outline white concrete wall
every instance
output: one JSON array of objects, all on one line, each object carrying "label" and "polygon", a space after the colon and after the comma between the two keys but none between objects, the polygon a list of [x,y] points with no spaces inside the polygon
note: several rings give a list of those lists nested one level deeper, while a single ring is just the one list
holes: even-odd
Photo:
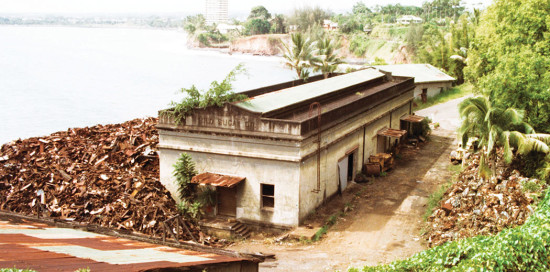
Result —
[{"label": "white concrete wall", "polygon": [[[322,132],[321,147],[321,189],[319,193],[314,193],[317,183],[317,158],[315,154],[317,136],[314,134],[302,142],[300,153],[302,157],[308,157],[300,164],[300,221],[317,208],[325,199],[337,193],[339,181],[338,172],[338,161],[345,157],[347,152],[357,148],[354,160],[354,176],[360,170],[363,164],[363,152],[365,152],[364,161],[368,161],[369,156],[377,153],[377,132],[384,127],[390,127],[390,112],[392,112],[392,128],[399,128],[399,120],[400,114],[409,113],[409,104],[413,91],[410,92],[360,115],[350,119]],[[363,147],[363,136],[365,132],[365,147]]]},{"label": "white concrete wall", "polygon": [[[161,131],[160,159],[161,163],[160,168],[161,181],[174,196],[177,189],[172,172],[174,164],[182,152],[189,153],[196,165],[198,173],[209,172],[246,177],[245,182],[238,187],[236,218],[244,220],[269,223],[285,226],[296,226],[299,222],[298,212],[300,167],[297,155],[299,149],[292,142],[271,141],[252,139],[233,139],[229,137],[223,137],[207,135],[194,135],[179,136],[172,132]],[[271,211],[261,210],[260,183],[275,185],[275,208]],[[270,155],[268,157],[279,156],[279,160],[262,158],[263,153]]]},{"label": "white concrete wall", "polygon": [[441,93],[441,89],[446,90],[452,87],[452,83],[450,82],[437,82],[433,83],[417,83],[414,92],[414,98],[417,99],[421,99],[420,94],[422,93],[422,89],[427,89],[428,97],[431,97]]},{"label": "white concrete wall", "polygon": [[[209,172],[247,177],[246,181],[238,188],[237,218],[247,221],[253,221],[285,226],[296,226],[326,199],[338,192],[338,161],[346,156],[347,152],[357,149],[354,160],[354,174],[362,168],[363,160],[367,161],[369,156],[377,153],[377,132],[384,127],[390,127],[390,112],[392,116],[391,127],[398,128],[399,118],[402,113],[408,111],[409,103],[414,90],[411,91],[359,115],[344,121],[335,121],[332,127],[322,132],[321,145],[321,189],[319,193],[313,192],[317,185],[317,158],[315,154],[317,147],[317,137],[314,133],[302,141],[282,140],[266,140],[254,138],[232,137],[198,133],[175,132],[159,129],[160,170],[161,181],[175,197],[176,187],[172,173],[174,164],[182,151],[190,154],[197,166],[199,172]],[[275,210],[265,211],[261,209],[260,183],[275,184]],[[363,147],[363,136],[365,136],[365,147]]]},{"label": "white concrete wall", "polygon": [[317,188],[317,157],[315,154],[309,157],[301,163],[300,180],[300,219],[302,220],[317,207],[322,204],[325,199],[337,193],[339,185],[339,181],[338,162],[347,156],[347,153],[355,150],[354,165],[354,176],[357,171],[361,170],[362,142],[363,132],[361,128],[353,132],[340,141],[321,150],[321,165],[320,174],[321,172],[320,188],[319,192],[314,192]]}]

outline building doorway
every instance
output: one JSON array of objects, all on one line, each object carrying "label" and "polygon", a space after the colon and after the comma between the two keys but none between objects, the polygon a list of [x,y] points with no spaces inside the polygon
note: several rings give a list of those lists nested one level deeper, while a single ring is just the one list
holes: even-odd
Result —
[{"label": "building doorway", "polygon": [[231,188],[223,187],[217,187],[217,207],[218,215],[232,217],[236,216],[236,206],[237,201],[236,192],[236,187]]},{"label": "building doorway", "polygon": [[344,191],[347,187],[349,181],[353,180],[355,171],[355,166],[354,168],[355,162],[355,156],[357,152],[357,149],[356,149],[346,155],[345,157],[338,161],[338,169],[339,187],[338,189],[340,193]]}]

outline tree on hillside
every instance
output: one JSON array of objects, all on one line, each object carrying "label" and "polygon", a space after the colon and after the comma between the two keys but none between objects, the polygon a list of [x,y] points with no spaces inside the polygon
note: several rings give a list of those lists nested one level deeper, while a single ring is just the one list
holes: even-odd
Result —
[{"label": "tree on hillside", "polygon": [[287,33],[286,26],[286,20],[283,14],[277,14],[275,15],[274,15],[272,20],[271,23],[271,33],[280,33],[282,34]]},{"label": "tree on hillside", "polygon": [[471,137],[477,137],[479,141],[479,147],[485,149],[481,156],[480,169],[480,175],[487,177],[492,173],[494,173],[494,169],[489,169],[487,161],[492,159],[495,168],[495,157],[496,147],[502,147],[504,151],[504,158],[507,163],[511,162],[513,155],[512,148],[515,148],[518,153],[525,155],[533,151],[547,153],[549,152],[548,141],[550,135],[536,134],[532,127],[527,123],[523,121],[524,117],[523,111],[510,108],[506,109],[492,105],[488,98],[481,96],[464,99],[459,105],[459,112],[462,119],[462,123],[459,132],[461,136],[463,147]]},{"label": "tree on hillside", "polygon": [[248,35],[253,35],[264,34],[269,33],[271,28],[271,24],[269,20],[271,19],[271,15],[265,7],[261,6],[253,7],[248,17],[248,19],[245,25],[245,33]]},{"label": "tree on hillside", "polygon": [[447,27],[443,28],[433,23],[428,23],[421,29],[417,26],[411,26],[406,36],[407,48],[412,52],[416,52],[416,61],[421,62],[429,63],[444,70],[448,73],[456,78],[458,84],[464,83],[464,70],[468,53],[474,34],[475,23],[471,21],[472,17],[467,14],[463,14],[457,21],[452,23]]},{"label": "tree on hillside", "polygon": [[267,20],[271,19],[271,15],[268,11],[264,6],[255,6],[257,7],[253,7],[248,17],[248,19],[260,19]]},{"label": "tree on hillside", "polygon": [[303,79],[307,79],[309,76],[309,69],[316,60],[314,56],[314,43],[302,33],[298,32],[298,33],[291,34],[291,44],[287,44],[281,41],[282,46],[283,56],[285,59],[285,66],[296,71],[298,78]]},{"label": "tree on hillside", "polygon": [[456,19],[464,13],[465,7],[461,5],[461,0],[434,0],[430,2],[424,2],[422,6],[422,14],[425,20],[429,21],[433,19],[440,19],[449,18]]},{"label": "tree on hillside", "polygon": [[200,30],[205,29],[206,23],[205,17],[201,14],[200,14],[192,16],[188,16],[184,19],[183,23],[183,27],[186,32],[191,35],[195,34],[197,30]]},{"label": "tree on hillside", "polygon": [[476,29],[476,36],[472,41],[473,46],[468,55],[468,65],[465,71],[467,79],[474,83],[494,104],[504,107],[512,107],[525,110],[526,121],[533,125],[537,131],[550,132],[550,4],[550,0],[498,0],[482,14],[479,25]]},{"label": "tree on hillside", "polygon": [[329,38],[325,38],[320,40],[316,43],[317,51],[317,56],[313,63],[314,67],[314,71],[319,71],[323,74],[325,79],[328,78],[329,74],[334,72],[338,67],[338,65],[344,63],[338,56],[338,49],[340,46],[339,42],[336,42]]},{"label": "tree on hillside", "polygon": [[297,31],[306,31],[310,28],[314,27],[316,25],[323,25],[323,20],[331,18],[331,13],[328,11],[326,11],[317,6],[318,7],[307,7],[295,9],[292,15],[289,19],[289,23],[297,26]]},{"label": "tree on hillside", "polygon": [[373,12],[362,2],[358,2],[353,6],[352,11],[352,13],[355,14],[370,14]]}]

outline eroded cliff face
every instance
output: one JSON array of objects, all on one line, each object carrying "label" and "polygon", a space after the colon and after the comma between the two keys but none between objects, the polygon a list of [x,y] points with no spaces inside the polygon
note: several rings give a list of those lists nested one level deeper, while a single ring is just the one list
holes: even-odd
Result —
[{"label": "eroded cliff face", "polygon": [[237,39],[232,42],[229,48],[229,52],[235,52],[251,54],[258,55],[282,55],[282,51],[280,49],[281,45],[281,41],[287,43],[290,41],[289,34],[267,34],[265,35],[256,35]]}]

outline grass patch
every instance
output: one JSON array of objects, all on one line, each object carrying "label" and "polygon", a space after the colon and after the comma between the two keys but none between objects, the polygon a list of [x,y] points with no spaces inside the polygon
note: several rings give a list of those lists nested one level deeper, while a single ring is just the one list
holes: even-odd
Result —
[{"label": "grass patch", "polygon": [[550,271],[550,223],[550,191],[546,191],[544,200],[540,202],[536,211],[529,217],[524,225],[502,231],[494,236],[477,236],[446,243],[419,253],[407,259],[395,261],[389,264],[372,267],[350,268],[347,272],[370,271],[500,271]]},{"label": "grass patch", "polygon": [[318,241],[327,233],[328,229],[337,223],[339,218],[345,215],[345,213],[343,212],[339,212],[330,216],[324,225],[317,231],[312,239],[312,241],[316,242]]},{"label": "grass patch", "polygon": [[35,270],[25,269],[18,269],[14,267],[15,268],[0,268],[0,272],[36,272]]},{"label": "grass patch", "polygon": [[450,182],[440,186],[437,190],[428,197],[428,201],[427,205],[426,210],[423,216],[423,220],[426,221],[428,217],[432,214],[433,210],[439,205],[439,203],[443,197],[443,196],[449,187],[451,186],[452,182]]},{"label": "grass patch", "polygon": [[473,93],[473,87],[470,83],[467,83],[457,86],[445,91],[432,97],[428,98],[426,103],[423,103],[419,100],[415,100],[416,106],[413,110],[421,110],[432,106],[438,104],[462,97]]}]

